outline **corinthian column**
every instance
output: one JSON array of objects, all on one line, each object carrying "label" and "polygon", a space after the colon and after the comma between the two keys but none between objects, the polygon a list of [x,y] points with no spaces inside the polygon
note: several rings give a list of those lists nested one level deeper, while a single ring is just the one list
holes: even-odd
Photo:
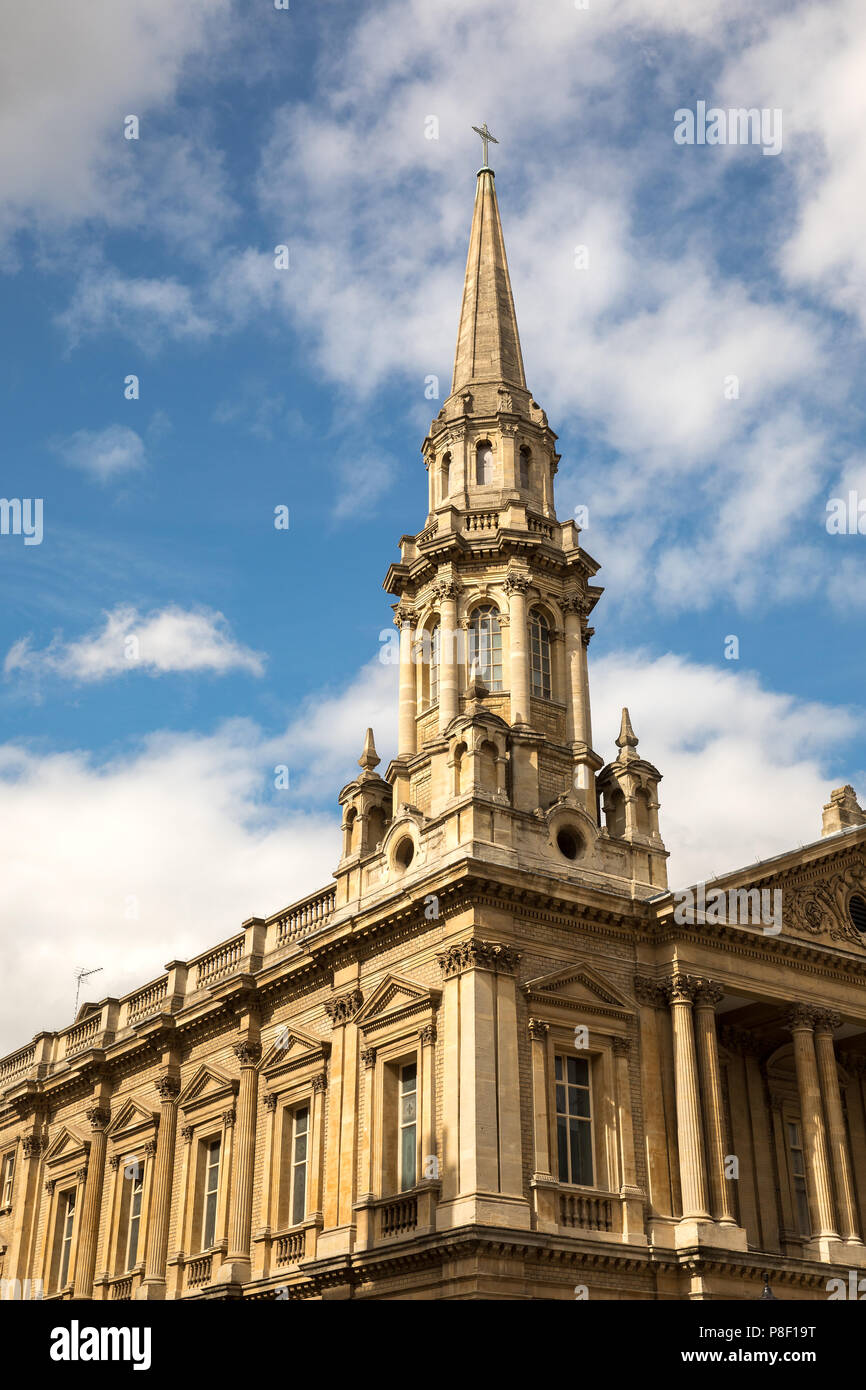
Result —
[{"label": "corinthian column", "polygon": [[674,1061],[678,1144],[682,1201],[682,1220],[709,1220],[699,1090],[692,1011],[695,983],[689,976],[677,975],[665,986],[671,1009]]},{"label": "corinthian column", "polygon": [[505,588],[509,598],[510,656],[510,700],[512,725],[531,725],[530,694],[530,679],[526,601],[526,593],[529,583],[528,577],[521,574],[510,574],[506,579]]},{"label": "corinthian column", "polygon": [[227,1258],[220,1271],[220,1282],[244,1283],[250,1280],[250,1260],[253,1182],[258,1086],[257,1064],[261,1056],[261,1047],[257,1041],[246,1040],[235,1045],[234,1050],[240,1064],[240,1081],[237,1105],[229,1220]]},{"label": "corinthian column", "polygon": [[160,1100],[160,1115],[151,1196],[145,1275],[138,1297],[145,1299],[161,1299],[165,1297],[166,1285],[166,1268],[175,1148],[177,1113],[176,1101],[180,1090],[179,1079],[171,1073],[156,1079],[155,1088]]},{"label": "corinthian column", "polygon": [[841,1016],[831,1012],[822,1012],[816,1017],[814,1034],[820,1080],[827,1120],[830,1153],[838,1210],[840,1234],[844,1241],[860,1243],[855,1203],[854,1185],[832,1033],[842,1024]]},{"label": "corinthian column", "polygon": [[105,1130],[111,1115],[107,1105],[100,1101],[90,1105],[87,1112],[92,1134],[85,1186],[80,1234],[76,1255],[74,1289],[74,1298],[90,1298],[92,1293],[97,1247],[106,1146]]},{"label": "corinthian column", "polygon": [[444,732],[450,722],[458,714],[458,650],[459,630],[457,626],[457,601],[459,587],[454,581],[443,581],[438,585],[440,621],[440,674],[439,731]]},{"label": "corinthian column", "polygon": [[802,1120],[807,1192],[813,1238],[839,1239],[835,1229],[825,1127],[813,1034],[816,1012],[803,1005],[796,1005],[790,1011],[786,1024],[792,1034],[794,1054]]},{"label": "corinthian column", "polygon": [[724,1171],[725,1149],[725,1127],[717,1042],[715,1010],[723,995],[721,987],[703,980],[696,988],[694,1010],[698,1062],[705,1126],[711,1211],[714,1219],[730,1224],[735,1224],[729,1184]]},{"label": "corinthian column", "polygon": [[394,620],[400,632],[399,653],[400,657],[399,680],[398,757],[407,757],[416,753],[416,665],[414,657],[413,643],[416,618],[415,610],[400,606]]}]

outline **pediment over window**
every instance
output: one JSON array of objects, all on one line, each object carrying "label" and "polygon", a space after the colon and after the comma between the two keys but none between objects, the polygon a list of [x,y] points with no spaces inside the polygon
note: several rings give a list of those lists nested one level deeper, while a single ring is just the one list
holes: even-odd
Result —
[{"label": "pediment over window", "polygon": [[429,989],[403,977],[388,975],[377,987],[360,1009],[354,1020],[363,1034],[369,1034],[386,1027],[409,1020],[416,1015],[420,1018],[429,1018],[436,1009],[441,998],[441,990]]},{"label": "pediment over window", "polygon": [[149,1107],[137,1097],[131,1096],[123,1101],[106,1129],[107,1138],[117,1140],[156,1128],[159,1120],[159,1112]]},{"label": "pediment over window", "polygon": [[46,1150],[44,1161],[48,1165],[78,1161],[86,1159],[90,1146],[90,1139],[81,1132],[67,1125],[63,1125]]},{"label": "pediment over window", "polygon": [[547,1003],[562,1009],[575,1010],[608,1016],[620,1017],[634,1013],[634,1003],[593,968],[582,962],[531,980],[523,986],[524,995],[532,1005]]},{"label": "pediment over window", "polygon": [[301,1070],[309,1066],[322,1070],[331,1051],[331,1041],[304,1032],[292,1025],[287,1024],[280,1028],[270,1046],[266,1050],[259,1065],[260,1073],[272,1083],[278,1077]]},{"label": "pediment over window", "polygon": [[223,1101],[228,1102],[233,1100],[239,1088],[239,1081],[214,1067],[202,1064],[183,1089],[178,1099],[178,1107],[186,1113]]}]

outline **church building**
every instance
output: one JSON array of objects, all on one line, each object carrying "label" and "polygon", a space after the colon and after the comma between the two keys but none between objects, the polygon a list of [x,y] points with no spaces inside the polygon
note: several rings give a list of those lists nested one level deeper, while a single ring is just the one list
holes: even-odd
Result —
[{"label": "church building", "polygon": [[526,381],[494,179],[486,160],[478,174],[451,391],[422,445],[429,499],[419,532],[405,536],[385,579],[399,633],[399,730],[396,754],[383,773],[372,731],[359,729],[359,770],[338,793],[343,820],[333,882],[267,918],[250,917],[234,935],[190,961],[173,960],[132,994],[83,1005],[72,1025],[37,1037],[0,1061],[0,1276],[6,1296],[107,1300],[306,1299],[758,1299],[767,1274],[777,1299],[827,1299],[830,1282],[866,1265],[866,817],[849,786],[831,793],[816,841],[675,894],[668,886],[661,773],[639,742],[640,711],[623,709],[619,728],[592,728],[588,652],[602,592],[576,522],[556,516],[557,437]]}]

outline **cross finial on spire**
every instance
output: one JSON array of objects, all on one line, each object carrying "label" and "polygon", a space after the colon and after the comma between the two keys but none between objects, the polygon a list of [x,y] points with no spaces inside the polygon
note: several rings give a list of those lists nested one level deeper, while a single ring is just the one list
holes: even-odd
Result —
[{"label": "cross finial on spire", "polygon": [[474,126],[471,128],[481,137],[483,144],[483,167],[488,168],[488,143],[494,143],[498,144],[500,142],[488,131],[486,120],[481,128]]}]

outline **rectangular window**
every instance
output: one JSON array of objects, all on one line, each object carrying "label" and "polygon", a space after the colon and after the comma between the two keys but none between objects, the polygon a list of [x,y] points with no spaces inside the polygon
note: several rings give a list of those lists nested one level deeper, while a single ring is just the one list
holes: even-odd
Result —
[{"label": "rectangular window", "polygon": [[129,1180],[131,1184],[129,1213],[126,1270],[132,1270],[137,1262],[138,1252],[143,1185],[143,1170],[137,1163],[131,1170]]},{"label": "rectangular window", "polygon": [[556,1120],[559,1181],[586,1186],[593,1186],[592,1128],[589,1060],[584,1058],[556,1055],[555,1060]]},{"label": "rectangular window", "polygon": [[296,1225],[304,1221],[306,1213],[306,1201],[309,1125],[309,1110],[307,1106],[294,1111],[292,1129],[291,1168],[291,1222]]},{"label": "rectangular window", "polygon": [[202,1247],[205,1250],[209,1249],[215,1242],[218,1199],[221,1141],[217,1138],[208,1142],[205,1147],[205,1172]]},{"label": "rectangular window", "polygon": [[416,1185],[417,1177],[417,1064],[413,1062],[400,1067],[399,1125],[400,1163],[400,1191],[408,1191]]},{"label": "rectangular window", "polygon": [[63,1289],[68,1282],[74,1225],[76,1202],[76,1189],[71,1189],[61,1195],[59,1211],[60,1219],[60,1255],[58,1289]]},{"label": "rectangular window", "polygon": [[787,1130],[793,1188],[793,1198],[799,1233],[808,1238],[811,1233],[811,1224],[809,1212],[805,1172],[805,1160],[799,1123],[787,1122]]},{"label": "rectangular window", "polygon": [[429,704],[439,703],[440,668],[440,627],[438,623],[432,630],[430,641],[429,694]]},{"label": "rectangular window", "polygon": [[0,1179],[0,1207],[6,1208],[11,1206],[14,1178],[15,1154],[14,1151],[6,1154],[3,1160],[2,1173],[2,1179]]}]

